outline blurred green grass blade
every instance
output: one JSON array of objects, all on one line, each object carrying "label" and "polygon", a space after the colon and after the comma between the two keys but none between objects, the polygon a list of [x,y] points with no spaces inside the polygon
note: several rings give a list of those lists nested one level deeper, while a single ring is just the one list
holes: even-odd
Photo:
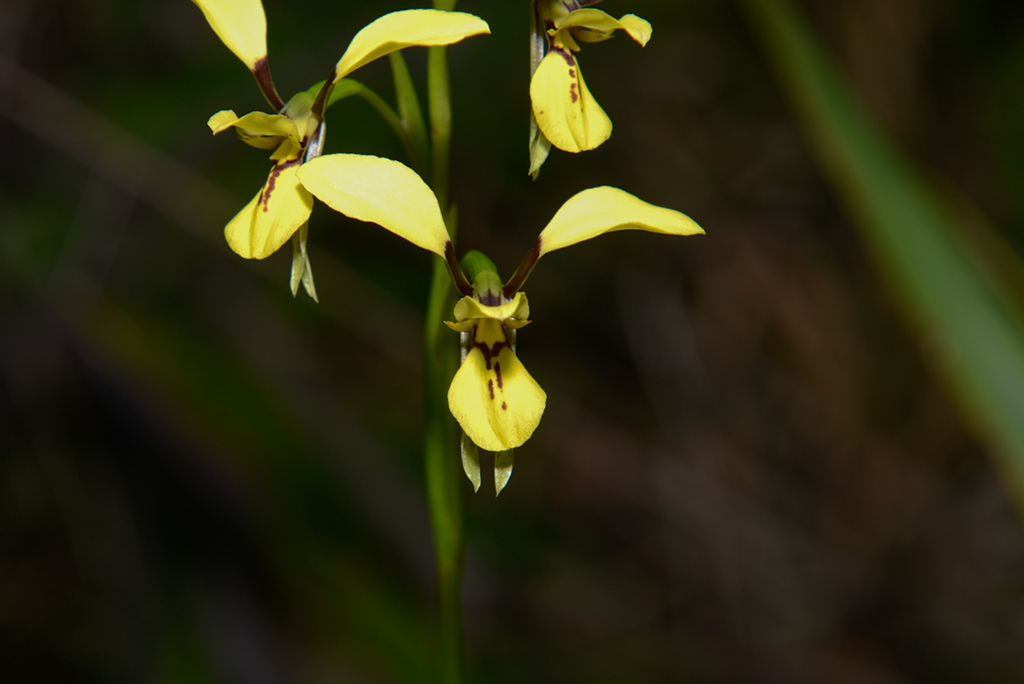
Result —
[{"label": "blurred green grass blade", "polygon": [[811,138],[814,150],[907,314],[927,342],[937,350],[940,372],[963,412],[992,447],[1007,488],[1020,509],[1024,511],[1024,336],[1001,303],[1019,307],[1018,299],[963,249],[969,237],[909,164],[881,136],[857,108],[810,29],[788,0],[746,0],[749,17]]},{"label": "blurred green grass blade", "polygon": [[402,123],[410,139],[413,154],[409,161],[410,165],[422,175],[427,172],[428,154],[428,141],[426,127],[416,90],[405,60],[400,51],[389,54],[389,59],[392,70],[396,96],[398,112]]}]

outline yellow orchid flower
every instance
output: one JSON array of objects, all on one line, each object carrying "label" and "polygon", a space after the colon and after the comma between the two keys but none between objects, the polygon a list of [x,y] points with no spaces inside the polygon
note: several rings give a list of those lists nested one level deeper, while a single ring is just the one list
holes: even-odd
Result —
[{"label": "yellow orchid flower", "polygon": [[552,146],[573,153],[595,149],[611,136],[612,128],[611,121],[589,91],[575,56],[580,49],[579,43],[599,42],[611,38],[616,30],[623,30],[642,46],[646,45],[652,34],[651,24],[632,13],[617,19],[602,11],[586,7],[600,0],[534,0],[534,41],[531,56],[531,78],[530,91],[532,110],[530,145],[531,174],[535,179]]},{"label": "yellow orchid flower", "polygon": [[448,390],[449,408],[463,430],[462,464],[475,488],[480,488],[480,477],[476,446],[496,453],[495,488],[500,492],[512,471],[512,452],[527,441],[539,424],[546,406],[546,394],[521,363],[516,354],[516,331],[531,322],[527,298],[520,290],[539,259],[546,254],[615,230],[640,230],[671,235],[691,235],[705,232],[692,219],[677,211],[650,204],[620,189],[604,186],[581,191],[565,202],[543,230],[511,278],[503,284],[493,263],[479,252],[469,252],[459,266],[436,197],[423,180],[413,170],[398,162],[366,155],[332,154],[307,161],[297,171],[298,179],[309,192],[336,211],[358,220],[375,223],[418,246],[445,259],[457,289],[463,295],[448,326],[462,335],[463,361]]},{"label": "yellow orchid flower", "polygon": [[207,123],[214,135],[233,127],[243,142],[260,149],[275,150],[270,158],[274,164],[260,191],[225,227],[225,236],[230,247],[243,258],[267,258],[297,234],[300,244],[296,244],[292,284],[294,293],[299,280],[312,284],[305,249],[305,230],[313,205],[312,195],[301,185],[297,172],[302,163],[320,155],[325,137],[324,112],[333,90],[343,78],[365,64],[407,47],[449,45],[471,36],[490,32],[486,22],[472,14],[428,9],[407,10],[389,13],[372,22],[357,33],[322,87],[315,87],[312,92],[300,92],[286,104],[281,101],[273,87],[267,60],[265,16],[261,0],[194,0],[220,38],[253,72],[261,89],[278,113],[253,112],[240,117],[230,110],[218,112]]}]

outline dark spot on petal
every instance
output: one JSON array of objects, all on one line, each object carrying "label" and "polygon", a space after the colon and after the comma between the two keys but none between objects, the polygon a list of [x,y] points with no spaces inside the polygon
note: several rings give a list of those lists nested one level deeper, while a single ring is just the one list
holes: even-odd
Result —
[{"label": "dark spot on petal", "polygon": [[570,78],[576,78],[576,70],[572,68],[569,69],[569,74]]},{"label": "dark spot on petal", "polygon": [[495,398],[494,392],[493,381],[494,380],[488,379],[488,388],[491,401]]},{"label": "dark spot on petal", "polygon": [[570,98],[573,103],[577,102],[579,98],[578,94],[576,90],[577,84],[573,82],[570,86]]},{"label": "dark spot on petal", "polygon": [[501,406],[502,410],[507,410],[507,406],[506,402],[503,401]]},{"label": "dark spot on petal", "polygon": [[503,389],[503,383],[500,366],[500,363],[495,362],[495,368],[494,368],[496,376],[497,385],[499,389]]},{"label": "dark spot on petal", "polygon": [[575,68],[576,64],[575,60],[571,53],[567,49],[559,48],[554,48],[554,52],[555,51],[566,61],[570,68]]}]

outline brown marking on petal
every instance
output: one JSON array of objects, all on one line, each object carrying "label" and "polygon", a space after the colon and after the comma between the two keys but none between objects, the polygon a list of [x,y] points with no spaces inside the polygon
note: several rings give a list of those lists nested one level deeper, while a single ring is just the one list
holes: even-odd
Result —
[{"label": "brown marking on petal", "polygon": [[268,213],[270,197],[274,190],[276,185],[277,178],[284,169],[300,164],[300,159],[295,159],[288,161],[280,162],[274,166],[261,192],[259,201],[263,206],[263,211]]},{"label": "brown marking on petal", "polygon": [[566,62],[571,69],[577,66],[575,60],[571,54],[567,49],[559,48],[554,48],[554,51],[558,53]]},{"label": "brown marking on petal", "polygon": [[576,89],[578,84],[572,83],[570,86],[570,97],[572,102],[574,103],[578,101],[579,97]]},{"label": "brown marking on petal", "polygon": [[496,376],[497,385],[499,389],[503,389],[503,383],[500,366],[500,363],[495,362],[495,368],[494,368]]},{"label": "brown marking on petal", "polygon": [[488,388],[491,401],[495,399],[493,381],[492,379],[488,379]]},{"label": "brown marking on petal", "polygon": [[502,410],[507,410],[507,406],[506,402],[503,401],[501,406]]}]

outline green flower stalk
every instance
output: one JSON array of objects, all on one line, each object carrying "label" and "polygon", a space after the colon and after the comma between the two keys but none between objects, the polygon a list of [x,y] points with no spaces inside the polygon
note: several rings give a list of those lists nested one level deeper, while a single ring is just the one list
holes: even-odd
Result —
[{"label": "green flower stalk", "polygon": [[530,146],[530,173],[535,179],[552,146],[573,153],[595,149],[611,136],[612,122],[590,92],[583,78],[576,56],[581,43],[601,42],[610,39],[616,30],[623,30],[641,46],[645,46],[652,34],[651,24],[632,13],[617,19],[600,10],[587,8],[600,0],[534,0],[533,4],[530,95],[532,103]]},{"label": "green flower stalk", "polygon": [[194,0],[220,38],[253,73],[259,86],[276,113],[253,112],[240,117],[230,110],[219,111],[207,122],[214,135],[233,128],[243,142],[258,149],[271,150],[272,169],[258,193],[225,227],[225,236],[231,249],[244,258],[264,259],[273,253],[295,236],[292,285],[294,293],[300,279],[315,298],[306,250],[306,228],[313,204],[312,195],[301,184],[297,172],[302,163],[321,155],[325,135],[324,113],[334,88],[348,75],[372,61],[408,47],[449,45],[474,35],[490,33],[487,23],[472,14],[428,9],[406,10],[384,15],[357,32],[328,79],[308,92],[300,92],[286,103],[282,102],[273,84],[267,56],[265,15],[261,0]]},{"label": "green flower stalk", "polygon": [[457,260],[435,194],[415,172],[397,161],[362,155],[332,154],[308,161],[298,171],[300,182],[317,198],[345,216],[376,224],[444,259],[456,288],[463,296],[456,304],[449,327],[463,335],[463,360],[448,390],[448,407],[464,432],[463,465],[475,488],[480,488],[479,464],[467,442],[497,454],[496,488],[499,492],[511,473],[511,452],[531,438],[545,410],[546,394],[518,358],[515,347],[516,331],[530,323],[530,309],[525,294],[520,291],[539,259],[549,253],[612,231],[637,230],[673,235],[692,235],[704,232],[696,222],[678,211],[652,205],[620,189],[604,186],[581,191],[564,203],[539,236],[511,277],[503,284],[491,262],[471,252],[464,271]]}]

